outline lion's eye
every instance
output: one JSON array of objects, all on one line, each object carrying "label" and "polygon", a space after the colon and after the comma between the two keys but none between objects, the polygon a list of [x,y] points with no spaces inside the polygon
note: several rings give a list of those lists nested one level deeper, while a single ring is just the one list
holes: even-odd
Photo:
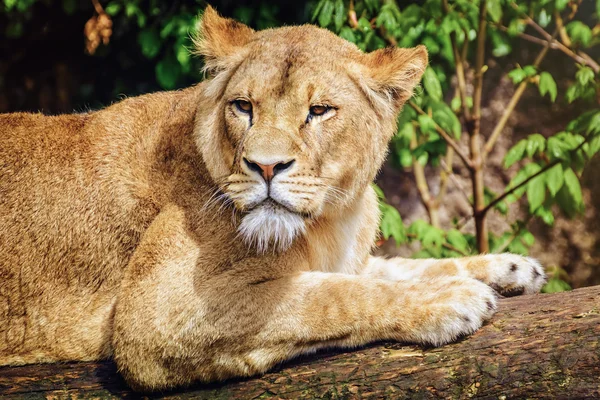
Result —
[{"label": "lion's eye", "polygon": [[312,106],[311,106],[309,111],[311,116],[319,116],[323,115],[329,111],[330,107],[326,105],[314,105]]},{"label": "lion's eye", "polygon": [[252,112],[252,103],[248,101],[240,99],[238,99],[233,101],[233,102],[238,110],[244,113],[248,113],[248,114]]}]

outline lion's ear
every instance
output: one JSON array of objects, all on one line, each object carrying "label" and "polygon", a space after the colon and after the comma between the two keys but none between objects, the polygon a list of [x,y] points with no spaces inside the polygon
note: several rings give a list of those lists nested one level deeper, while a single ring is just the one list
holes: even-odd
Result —
[{"label": "lion's ear", "polygon": [[414,48],[403,48],[391,47],[374,51],[364,55],[364,64],[368,67],[369,83],[370,89],[385,97],[388,103],[397,110],[412,96],[414,88],[417,86],[428,64],[428,55],[425,46],[420,45]]},{"label": "lion's ear", "polygon": [[222,17],[209,4],[206,8],[199,22],[197,31],[194,38],[195,52],[204,57],[206,69],[214,71],[226,68],[229,63],[229,58],[240,51],[252,38],[254,31],[247,26],[232,19]]}]

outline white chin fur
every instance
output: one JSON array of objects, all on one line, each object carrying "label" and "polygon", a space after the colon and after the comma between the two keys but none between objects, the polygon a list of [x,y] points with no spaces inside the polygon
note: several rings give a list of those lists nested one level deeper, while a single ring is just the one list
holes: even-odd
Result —
[{"label": "white chin fur", "polygon": [[272,246],[279,251],[287,250],[291,245],[293,241],[299,234],[303,234],[305,230],[305,223],[302,217],[283,208],[273,204],[267,203],[254,209],[244,216],[238,229],[238,231],[246,243],[251,246],[255,246],[260,253],[264,252]]}]

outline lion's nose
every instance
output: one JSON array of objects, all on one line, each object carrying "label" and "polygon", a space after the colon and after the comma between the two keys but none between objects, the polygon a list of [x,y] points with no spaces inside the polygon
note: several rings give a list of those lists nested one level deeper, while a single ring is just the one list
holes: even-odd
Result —
[{"label": "lion's nose", "polygon": [[293,159],[287,162],[279,162],[271,164],[264,164],[254,161],[243,158],[243,160],[248,167],[252,170],[260,173],[266,182],[270,182],[274,176],[281,172],[282,172],[291,167],[295,161]]}]

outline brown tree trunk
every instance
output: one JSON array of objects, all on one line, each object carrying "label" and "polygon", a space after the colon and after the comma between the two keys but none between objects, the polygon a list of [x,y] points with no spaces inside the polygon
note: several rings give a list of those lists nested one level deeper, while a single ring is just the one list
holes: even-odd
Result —
[{"label": "brown tree trunk", "polygon": [[[525,296],[501,300],[499,311],[492,321],[475,334],[456,343],[439,348],[428,348],[384,343],[353,351],[318,354],[288,363],[261,377],[215,385],[202,385],[178,392],[162,393],[164,397],[243,399],[265,398],[306,399],[321,398],[489,398],[497,399],[520,398],[600,398],[600,285],[561,294]],[[112,362],[98,363],[73,363],[0,368],[0,398],[66,398],[77,397],[114,398],[133,396],[117,373]]]}]

